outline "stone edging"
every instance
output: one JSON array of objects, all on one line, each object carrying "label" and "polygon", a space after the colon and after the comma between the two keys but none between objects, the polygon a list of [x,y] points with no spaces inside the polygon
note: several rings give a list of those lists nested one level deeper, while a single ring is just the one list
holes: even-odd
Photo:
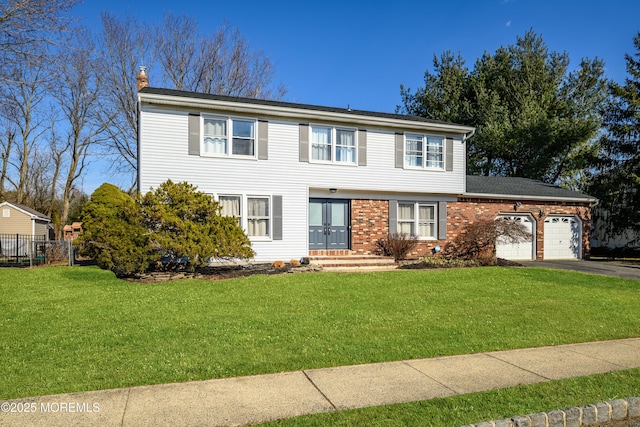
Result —
[{"label": "stone edging", "polygon": [[508,419],[497,420],[464,426],[465,427],[576,427],[598,425],[602,425],[609,422],[616,423],[622,421],[629,420],[640,419],[640,397],[631,397],[624,399],[620,399],[577,407],[569,408],[547,412],[518,416]]}]

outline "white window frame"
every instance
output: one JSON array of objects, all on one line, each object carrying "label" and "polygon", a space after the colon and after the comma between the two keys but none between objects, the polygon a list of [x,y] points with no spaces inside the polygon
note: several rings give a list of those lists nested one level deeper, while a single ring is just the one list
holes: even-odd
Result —
[{"label": "white window frame", "polygon": [[[251,241],[269,241],[273,240],[273,212],[272,197],[271,195],[257,194],[240,194],[231,192],[229,193],[217,193],[213,199],[220,203],[220,197],[232,197],[239,198],[240,202],[240,209],[239,224],[243,229]],[[248,211],[249,200],[254,198],[263,199],[268,199],[268,207],[269,215],[262,217],[255,217],[258,219],[267,219],[268,223],[266,236],[253,236],[249,234],[249,221],[251,218]]]},{"label": "white window frame", "polygon": [[[422,169],[442,171],[445,171],[445,159],[446,155],[445,150],[446,145],[444,136],[427,134],[406,133],[404,138],[403,155],[404,167],[408,169]],[[420,165],[411,165],[407,160],[409,153],[407,146],[407,141],[412,138],[416,139],[420,138],[422,146],[420,152],[415,151],[420,155],[422,160]],[[430,143],[430,139],[439,139],[440,153],[435,152],[429,149],[435,145]],[[435,161],[439,166],[432,166],[428,165],[430,161],[427,159],[431,156],[436,156],[439,154],[441,159]]]},{"label": "white window frame", "polygon": [[[438,207],[437,203],[433,202],[398,201],[398,206],[397,229],[400,233],[402,223],[411,223],[414,231],[414,235],[420,240],[437,240],[438,234]],[[429,207],[433,209],[433,216],[432,220],[428,221],[421,220],[420,215],[420,207]],[[409,219],[400,218],[401,206],[413,206],[413,218]],[[422,224],[433,224],[432,231],[433,229],[433,234],[428,236],[419,234],[420,226]]]},{"label": "white window frame", "polygon": [[[257,152],[258,148],[257,144],[258,140],[258,121],[254,118],[230,116],[221,116],[205,114],[201,114],[201,122],[200,126],[201,130],[200,141],[200,152],[201,156],[214,157],[226,157],[248,159],[257,159]],[[211,120],[226,121],[226,145],[224,153],[216,153],[206,152],[205,147],[205,124],[207,120]],[[253,127],[253,138],[241,137],[234,137],[234,122],[238,121],[251,122]],[[233,154],[234,146],[234,138],[238,139],[249,140],[253,139],[253,155]]]},{"label": "white window frame", "polygon": [[238,225],[242,226],[243,224],[243,207],[244,205],[243,200],[243,196],[238,194],[219,194],[217,197],[217,202],[220,204],[221,208],[221,215],[226,216],[231,216],[229,215],[225,215],[222,211],[222,205],[220,201],[221,198],[234,198],[239,200],[239,215],[236,217],[238,221]]},{"label": "white window frame", "polygon": [[[273,233],[272,232],[273,220],[273,216],[272,197],[268,195],[247,195],[246,198],[245,208],[246,216],[245,214],[246,219],[245,228],[247,235],[251,240],[262,240],[260,241],[268,240],[272,240]],[[249,199],[267,199],[268,215],[264,216],[259,216],[251,217],[248,212],[249,203]],[[249,234],[249,220],[254,219],[262,220],[266,219],[268,221],[267,226],[266,235],[262,236],[258,236]]]},{"label": "white window frame", "polygon": [[[314,163],[335,164],[342,165],[357,166],[358,162],[358,129],[346,126],[340,126],[321,124],[309,124],[309,162]],[[330,145],[330,160],[315,159],[314,156],[313,128],[321,128],[330,130],[330,141],[328,145]],[[337,135],[338,131],[345,131],[353,133],[353,139],[354,143],[352,148],[353,152],[353,161],[341,161],[337,160],[337,154],[338,148],[342,148],[344,146],[338,144]]]}]

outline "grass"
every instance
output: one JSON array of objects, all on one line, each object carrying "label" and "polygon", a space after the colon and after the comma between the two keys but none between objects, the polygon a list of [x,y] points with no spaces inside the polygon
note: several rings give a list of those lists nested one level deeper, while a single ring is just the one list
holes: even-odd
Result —
[{"label": "grass", "polygon": [[459,426],[554,410],[638,395],[640,391],[640,369],[628,370],[549,382],[424,401],[310,415],[261,424],[266,427],[311,426],[414,426]]},{"label": "grass", "polygon": [[8,398],[223,377],[343,365],[640,336],[640,281],[629,280],[543,269],[498,267],[452,270],[405,271],[359,274],[304,274],[273,276],[258,275],[247,278],[213,282],[193,280],[144,285],[118,280],[110,273],[94,268],[58,267],[21,270],[0,270],[0,398]]}]

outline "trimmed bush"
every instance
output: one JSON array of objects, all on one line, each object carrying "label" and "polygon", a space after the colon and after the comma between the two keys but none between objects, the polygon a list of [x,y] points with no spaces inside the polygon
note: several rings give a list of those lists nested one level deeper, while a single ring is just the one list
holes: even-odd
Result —
[{"label": "trimmed bush", "polygon": [[418,241],[416,236],[410,236],[405,233],[391,233],[385,238],[378,239],[376,243],[378,249],[378,253],[385,256],[391,256],[397,261],[405,259],[407,255],[417,246]]},{"label": "trimmed bush", "polygon": [[79,246],[81,255],[90,257],[95,260],[100,268],[111,270],[119,277],[128,276],[144,271],[148,268],[151,249],[148,230],[143,224],[140,205],[130,196],[114,185],[105,183],[95,190],[90,199],[85,205],[82,212],[83,232],[76,242]]},{"label": "trimmed bush", "polygon": [[247,259],[255,256],[244,230],[239,226],[236,218],[220,215],[220,206],[209,195],[197,191],[196,187],[185,182],[177,183],[168,180],[155,190],[146,194],[141,201],[143,220],[150,233],[151,244],[158,257],[165,254],[171,254],[177,258],[187,257],[191,268],[205,265],[209,259]]},{"label": "trimmed bush", "polygon": [[221,216],[219,203],[186,182],[177,184],[167,180],[154,191],[148,193],[140,200],[136,200],[111,184],[104,184],[95,191],[83,210],[83,233],[79,241],[82,254],[95,259],[101,268],[113,271],[118,277],[129,276],[145,272],[154,264],[166,269],[185,268],[192,269],[207,263],[209,259],[246,259],[255,256],[249,240],[235,218]]}]

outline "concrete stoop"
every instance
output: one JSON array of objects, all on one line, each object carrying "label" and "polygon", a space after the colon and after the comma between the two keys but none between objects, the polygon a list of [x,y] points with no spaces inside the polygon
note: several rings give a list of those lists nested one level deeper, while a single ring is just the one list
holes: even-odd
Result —
[{"label": "concrete stoop", "polygon": [[388,257],[372,255],[356,255],[336,256],[329,255],[325,256],[313,256],[309,258],[310,264],[321,265],[324,271],[343,272],[378,271],[385,271],[397,269],[397,265],[392,257]]},{"label": "concrete stoop", "polygon": [[640,426],[640,397],[631,397],[624,399],[620,399],[577,407],[569,408],[547,412],[518,416],[508,419],[497,420],[469,425],[463,427],[577,427],[588,426],[633,427]]}]

